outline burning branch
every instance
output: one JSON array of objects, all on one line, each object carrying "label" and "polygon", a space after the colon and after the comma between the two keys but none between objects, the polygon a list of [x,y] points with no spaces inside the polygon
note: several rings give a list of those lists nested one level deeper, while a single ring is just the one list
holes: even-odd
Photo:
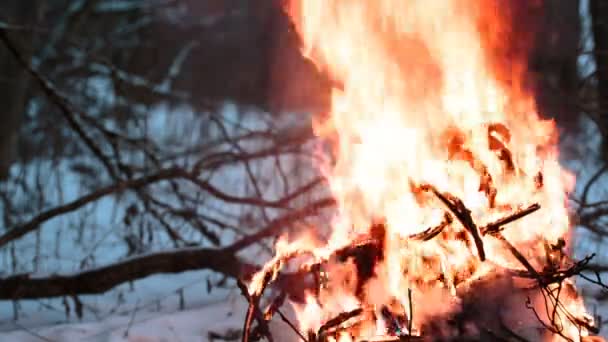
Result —
[{"label": "burning branch", "polygon": [[481,234],[484,235],[488,234],[493,235],[501,232],[504,228],[503,226],[526,216],[540,209],[540,206],[537,202],[524,209],[518,211],[488,224],[480,229]]},{"label": "burning branch", "polygon": [[444,218],[442,222],[438,226],[429,228],[419,233],[410,236],[409,238],[413,240],[426,241],[430,240],[439,234],[448,226],[453,222],[453,218],[448,212],[444,213]]},{"label": "burning branch", "polygon": [[342,313],[332,319],[329,320],[322,325],[319,329],[316,335],[318,338],[323,339],[330,332],[347,321],[364,313],[362,308],[357,308],[357,309],[350,311]]},{"label": "burning branch", "polygon": [[520,263],[525,267],[529,274],[533,276],[537,279],[540,279],[540,275],[530,263],[501,233],[497,233],[493,236],[497,239],[502,242],[502,243]]},{"label": "burning branch", "polygon": [[297,335],[302,341],[307,342],[307,339],[291,321],[279,310],[277,310],[277,312],[281,318],[283,322],[285,322]]},{"label": "burning branch", "polygon": [[[259,293],[249,293],[247,286],[241,281],[237,279],[237,284],[243,295],[247,300],[249,304],[248,309],[244,323],[242,339],[242,342],[249,342],[250,338],[250,330],[252,321],[255,315],[256,320],[257,320],[260,333],[266,337],[271,342],[273,341],[267,322],[259,307],[261,296],[263,289]],[[265,288],[269,281],[265,283],[264,288]]]},{"label": "burning branch", "polygon": [[458,219],[464,227],[472,236],[478,252],[478,256],[481,261],[485,261],[485,253],[482,239],[479,230],[472,217],[470,211],[459,198],[448,193],[443,194],[437,190],[433,185],[425,184],[420,187],[426,191],[430,191],[445,204]]},{"label": "burning branch", "polygon": [[[511,271],[512,276],[534,279],[539,289],[546,295],[551,297],[555,313],[558,307],[569,320],[591,332],[595,331],[593,327],[568,313],[549,287],[553,284],[560,284],[567,279],[585,271],[593,255],[575,263],[568,268],[564,269],[550,267],[539,271],[525,258],[521,252],[502,235],[503,227],[540,209],[540,204],[533,204],[486,225],[479,230],[481,235],[489,235],[501,241],[503,245],[524,267],[526,271]],[[277,312],[283,318],[304,342],[325,342],[330,335],[336,338],[339,331],[338,327],[363,313],[363,308],[341,313],[324,323],[316,332],[310,331],[307,338],[279,312],[277,303],[282,303],[284,297],[280,297],[274,300],[264,315],[266,320],[271,319],[273,313]],[[334,251],[328,259],[318,260],[315,264],[306,266],[308,270],[313,269],[319,270],[319,266],[333,258],[340,260],[345,260],[351,257],[365,256],[364,250],[381,250],[383,242],[381,233],[378,237],[365,238],[353,241],[348,245]],[[277,274],[287,260],[307,253],[295,251],[276,258],[273,263],[268,264],[265,271],[259,275],[261,290],[253,293],[254,296],[261,296],[263,289],[276,279],[282,279]],[[452,212],[459,217],[468,225],[476,227],[468,211],[460,200],[453,196],[449,196],[433,191]],[[407,323],[408,335],[404,336],[385,337],[376,340],[372,339],[367,342],[392,341],[408,341],[425,340],[424,336],[411,336],[413,317],[411,290],[408,290],[408,297],[410,305]],[[452,223],[452,216],[446,212],[443,220],[438,226],[430,228],[420,233],[412,235],[410,239],[422,241],[427,241],[438,235],[446,227]],[[247,297],[250,303],[249,320],[255,317],[257,302],[254,297]],[[260,336],[260,331],[264,331],[264,325],[259,325],[250,336]],[[560,333],[558,328],[552,327],[551,332]],[[427,191],[435,189],[427,185]],[[376,224],[375,227],[383,227],[383,224]],[[297,273],[285,277],[298,276]],[[375,231],[382,228],[375,228]]]}]

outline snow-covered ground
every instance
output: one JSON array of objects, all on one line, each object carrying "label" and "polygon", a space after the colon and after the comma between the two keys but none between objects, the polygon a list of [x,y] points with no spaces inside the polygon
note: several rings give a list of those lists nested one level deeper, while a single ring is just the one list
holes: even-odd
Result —
[{"label": "snow-covered ground", "polygon": [[[103,319],[80,322],[44,325],[34,327],[30,327],[13,322],[12,330],[0,333],[0,342],[42,342],[46,341],[61,342],[201,342],[240,341],[247,305],[245,300],[237,290],[228,292],[213,302],[199,303],[192,305],[188,305],[181,311],[176,300],[168,300],[164,309],[157,311],[151,306],[144,307],[137,306],[129,310],[118,312]],[[280,320],[276,319],[270,322],[270,327],[276,342],[285,342],[296,341],[297,338],[287,325]],[[280,310],[292,321],[295,322],[294,312],[289,304]]]},{"label": "snow-covered ground", "polygon": [[43,341],[80,342],[155,342],[170,341],[193,342],[212,341],[213,334],[229,337],[233,336],[235,341],[239,340],[238,331],[242,328],[244,315],[246,311],[246,304],[242,297],[231,295],[221,301],[205,305],[199,308],[160,313],[143,309],[120,313],[96,322],[61,324],[35,328],[22,327],[10,332],[0,333],[0,341],[13,342],[39,342]]}]

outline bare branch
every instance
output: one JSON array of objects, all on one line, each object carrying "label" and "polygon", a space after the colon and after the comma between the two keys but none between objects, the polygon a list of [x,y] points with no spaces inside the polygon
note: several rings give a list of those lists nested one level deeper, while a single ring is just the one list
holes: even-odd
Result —
[{"label": "bare branch", "polygon": [[126,282],[141,279],[154,274],[165,273],[176,273],[193,270],[208,269],[234,278],[238,277],[246,265],[242,263],[231,252],[221,249],[195,248],[181,248],[183,249],[166,251],[135,257],[106,266],[71,275],[54,275],[47,277],[34,277],[26,274],[0,279],[0,299],[7,300],[43,298],[82,294],[100,294]]},{"label": "bare branch", "polygon": [[9,242],[19,238],[39,228],[41,224],[57,216],[74,211],[107,195],[130,189],[137,189],[149,185],[149,184],[176,177],[179,171],[178,169],[166,169],[155,174],[136,179],[122,181],[100,189],[66,204],[55,207],[39,214],[29,221],[11,228],[0,237],[0,248]]},{"label": "bare branch", "polygon": [[190,181],[198,186],[203,190],[215,197],[228,203],[247,205],[262,206],[274,208],[285,208],[288,203],[299,195],[308,190],[318,183],[314,181],[306,185],[301,189],[283,198],[276,201],[269,201],[257,198],[240,197],[228,194],[221,191],[209,183],[201,180],[191,173],[181,168],[169,168],[152,175],[140,178],[123,181],[117,183],[100,189],[71,202],[67,204],[50,209],[39,214],[31,220],[27,222],[10,229],[0,237],[0,247],[33,231],[37,230],[41,224],[57,216],[74,211],[107,195],[129,189],[136,190],[153,183],[165,180],[181,178]]},{"label": "bare branch", "polygon": [[591,189],[593,185],[608,169],[608,164],[604,164],[601,168],[597,170],[595,174],[591,177],[585,185],[581,196],[580,205],[577,211],[577,214],[580,215],[582,211],[586,206],[587,202],[587,198]]},{"label": "bare branch", "polygon": [[247,236],[227,247],[226,250],[235,251],[243,249],[259,241],[264,238],[275,236],[281,232],[288,224],[306,217],[317,214],[318,210],[334,206],[336,202],[334,198],[326,198],[314,202],[304,208],[297,210],[292,210],[285,215],[271,221],[267,227],[251,235]]},{"label": "bare branch", "polygon": [[58,93],[50,83],[40,74],[35,70],[19,51],[9,38],[5,29],[0,27],[0,40],[28,73],[33,77],[51,101],[55,103],[70,126],[92,152],[102,163],[109,174],[113,179],[119,179],[110,161],[88,135],[84,131],[74,115],[74,110],[67,99]]}]

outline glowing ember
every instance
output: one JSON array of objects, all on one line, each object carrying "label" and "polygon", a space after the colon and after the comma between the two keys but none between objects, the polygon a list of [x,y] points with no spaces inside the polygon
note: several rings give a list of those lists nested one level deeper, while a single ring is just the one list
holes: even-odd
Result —
[{"label": "glowing ember", "polygon": [[[572,178],[558,164],[556,130],[553,123],[539,118],[532,95],[524,91],[525,60],[515,54],[507,64],[497,60],[488,49],[509,42],[508,25],[492,1],[466,0],[303,0],[290,2],[289,11],[302,38],[305,54],[336,82],[330,112],[314,125],[319,137],[332,143],[333,153],[322,167],[339,206],[326,243],[307,237],[277,244],[277,255],[251,283],[249,293],[260,294],[264,277],[274,277],[282,262],[304,252],[313,259],[300,267],[324,261],[321,286],[307,295],[304,304],[295,304],[301,331],[328,331],[327,322],[353,310],[362,310],[357,316],[337,323],[340,329],[326,339],[341,342],[371,340],[398,334],[426,335],[433,319],[463,310],[463,299],[476,290],[476,282],[525,271],[533,283],[540,280],[546,270],[568,267],[570,262],[563,254],[563,244],[568,241],[569,227],[565,193],[573,186]],[[591,323],[572,283],[565,283],[570,290],[561,292],[559,300],[566,308],[547,318],[540,295],[531,298],[527,309],[524,295],[521,304],[524,311],[536,307],[541,318],[558,324],[561,333],[575,339],[587,335],[587,328],[575,322]]]}]

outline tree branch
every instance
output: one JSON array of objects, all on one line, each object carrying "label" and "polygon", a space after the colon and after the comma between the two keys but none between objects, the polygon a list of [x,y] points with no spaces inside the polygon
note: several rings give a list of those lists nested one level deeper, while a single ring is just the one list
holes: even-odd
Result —
[{"label": "tree branch", "polygon": [[176,273],[193,270],[208,269],[235,278],[248,266],[240,261],[235,255],[223,249],[191,248],[176,250],[166,251],[131,258],[109,265],[70,275],[54,275],[47,277],[34,277],[27,274],[8,277],[0,280],[0,299],[6,300],[45,298],[72,295],[95,294],[103,293],[125,282],[141,279],[154,274],[163,273]]},{"label": "tree branch", "polygon": [[[315,214],[318,209],[335,205],[334,199],[322,199],[302,209],[293,211],[272,221],[269,225],[258,232],[248,236],[227,247],[219,249],[201,248],[185,248],[166,251],[134,257],[109,265],[69,275],[53,275],[46,277],[34,277],[29,274],[14,275],[0,280],[0,300],[8,300],[44,298],[71,295],[94,294],[103,293],[123,283],[144,278],[151,275],[162,273],[176,273],[194,270],[208,269],[232,278],[245,277],[258,270],[258,266],[242,261],[235,255],[241,250],[267,237],[278,235],[286,226],[309,215]],[[291,288],[285,289],[288,293],[298,294],[302,287],[302,275],[297,274],[290,276],[283,276],[284,284],[291,284]],[[293,286],[295,281],[299,286]]]},{"label": "tree branch", "polygon": [[303,208],[298,210],[293,210],[283,216],[282,216],[271,221],[267,226],[256,233],[247,236],[225,248],[231,251],[237,251],[245,248],[259,241],[264,238],[275,236],[280,233],[283,228],[288,224],[314,214],[321,209],[334,206],[336,203],[334,198],[325,198],[324,199],[318,200]]},{"label": "tree branch", "polygon": [[594,173],[585,185],[581,196],[580,203],[579,207],[577,211],[577,215],[580,215],[582,211],[586,207],[587,203],[587,198],[593,184],[608,170],[608,164],[604,164],[603,166]]},{"label": "tree branch", "polygon": [[107,195],[128,189],[135,190],[160,181],[180,178],[185,179],[195,184],[213,196],[227,203],[258,206],[274,208],[285,208],[289,202],[304,192],[309,190],[320,182],[314,181],[305,185],[301,188],[283,198],[275,201],[271,201],[255,198],[234,196],[223,192],[207,182],[199,179],[192,173],[180,168],[175,167],[162,170],[155,174],[139,178],[122,181],[100,189],[66,204],[55,207],[39,214],[29,221],[12,228],[0,236],[0,248],[10,242],[38,229],[42,223],[60,215],[74,211]]},{"label": "tree branch", "polygon": [[37,229],[43,223],[53,218],[76,210],[105,196],[122,191],[126,189],[137,189],[156,182],[177,177],[179,173],[179,169],[170,168],[159,172],[155,174],[140,178],[123,181],[99,189],[66,204],[58,206],[40,213],[28,222],[18,225],[10,229],[0,237],[0,247]]},{"label": "tree branch", "polygon": [[600,264],[587,264],[584,271],[589,272],[596,272],[600,273],[604,272],[608,272],[608,265]]},{"label": "tree branch", "polygon": [[45,94],[60,110],[65,119],[71,127],[91,151],[102,163],[110,176],[114,179],[119,179],[110,161],[101,150],[85,132],[77,121],[74,115],[74,111],[68,100],[58,93],[50,83],[32,67],[9,38],[5,29],[0,27],[0,40],[11,53],[22,67],[34,78]]}]

